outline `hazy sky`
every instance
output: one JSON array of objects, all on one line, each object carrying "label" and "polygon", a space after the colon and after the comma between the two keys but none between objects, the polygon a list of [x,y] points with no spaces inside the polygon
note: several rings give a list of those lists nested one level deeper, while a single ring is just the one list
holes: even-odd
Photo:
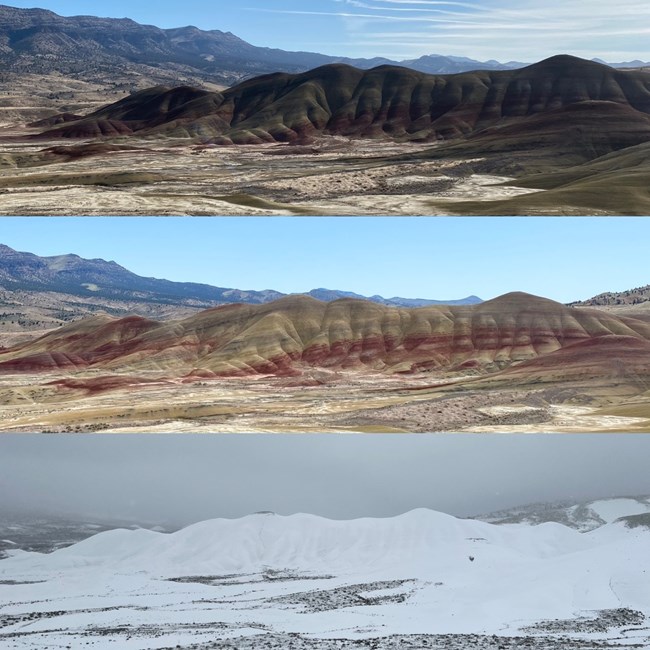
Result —
[{"label": "hazy sky", "polygon": [[460,55],[480,59],[535,61],[560,52],[589,58],[598,57],[614,62],[639,58],[649,60],[650,4],[642,0],[485,0],[478,1],[412,0],[243,0],[200,0],[141,2],[114,0],[110,3],[91,3],[86,0],[15,0],[7,3],[13,6],[47,8],[63,15],[96,14],[114,17],[126,17],[162,27],[174,27],[192,24],[202,28],[231,31],[253,44],[295,50],[317,51],[334,55],[359,56],[384,56],[398,59],[413,58],[432,53]]},{"label": "hazy sky", "polygon": [[2,218],[0,242],[19,250],[45,256],[74,253],[86,258],[101,258],[115,261],[141,276],[205,283],[228,288],[305,292],[315,288],[347,290],[363,294],[449,300],[474,294],[486,300],[511,291],[524,291],[564,302],[585,299],[608,290],[625,290],[648,284],[647,260],[650,237],[650,219],[644,218],[475,218],[22,218]]},{"label": "hazy sky", "polygon": [[650,451],[650,435],[550,435],[508,436],[442,435],[360,436],[356,435],[290,436],[27,436],[0,435],[0,509],[39,509],[51,512],[184,525],[195,521],[219,517],[235,518],[259,511],[274,511],[285,515],[301,512],[342,519],[365,516],[390,517],[422,506],[464,517],[528,503],[650,494],[650,473],[646,470]]}]

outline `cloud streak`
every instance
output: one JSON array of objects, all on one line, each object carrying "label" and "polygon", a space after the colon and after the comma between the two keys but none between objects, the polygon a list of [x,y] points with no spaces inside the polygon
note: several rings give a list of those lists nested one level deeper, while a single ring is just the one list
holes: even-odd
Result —
[{"label": "cloud streak", "polygon": [[[642,18],[650,16],[650,4],[636,0],[622,0],[616,4],[603,0],[595,0],[587,4],[582,0],[551,1],[535,0],[495,0],[481,4],[450,0],[330,0],[329,7],[321,4],[321,10],[269,10],[283,13],[328,17],[340,20],[353,50],[342,53],[351,56],[383,56],[393,58],[414,58],[431,53],[464,55],[479,59],[504,59],[514,57],[522,61],[534,61],[559,53],[570,53],[613,60],[616,56],[631,59],[648,57],[646,41],[650,28]],[[386,36],[394,30],[394,39]]]},{"label": "cloud streak", "polygon": [[265,13],[311,16],[323,16],[341,18],[364,19],[381,21],[386,22],[405,22],[416,23],[420,22],[437,23],[464,24],[473,24],[480,27],[480,23],[476,22],[438,18],[432,18],[427,16],[407,17],[403,17],[373,14],[365,14],[349,12],[328,12],[324,11],[290,10],[260,9],[254,9],[254,11]]}]

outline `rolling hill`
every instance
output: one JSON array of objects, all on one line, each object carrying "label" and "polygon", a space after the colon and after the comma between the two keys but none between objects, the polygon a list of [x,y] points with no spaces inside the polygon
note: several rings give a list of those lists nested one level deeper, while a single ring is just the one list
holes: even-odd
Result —
[{"label": "rolling hill", "polygon": [[229,305],[207,310],[183,320],[160,322],[138,317],[118,318],[102,315],[65,326],[31,342],[0,352],[0,373],[98,370],[104,372],[160,372],[190,379],[259,375],[296,376],[311,368],[347,369],[359,372],[414,373],[429,371],[491,372],[505,370],[495,376],[513,384],[531,382],[541,372],[548,371],[556,382],[570,377],[572,371],[582,377],[584,364],[608,367],[610,359],[632,360],[647,373],[650,357],[650,324],[637,319],[620,317],[592,309],[576,309],[527,294],[513,293],[478,305],[421,307],[412,309],[389,307],[366,301],[346,299],[325,303],[306,296],[291,296],[263,305]]},{"label": "rolling hill", "polygon": [[50,554],[18,552],[0,563],[0,605],[9,608],[3,633],[14,643],[25,639],[37,646],[83,645],[92,634],[116,647],[136,634],[139,648],[182,647],[327,649],[377,648],[500,649],[535,648],[549,650],[647,647],[650,610],[646,575],[650,568],[647,550],[650,534],[647,525],[634,526],[620,519],[585,534],[558,524],[499,526],[421,509],[394,518],[336,521],[305,514],[287,516],[262,513],[234,520],[223,519],[201,522],[169,535],[146,530],[111,530]]},{"label": "rolling hill", "polygon": [[595,307],[619,316],[630,317],[650,322],[650,285],[647,285],[623,291],[611,291],[602,293],[586,300],[573,302],[569,306],[580,308],[590,308]]},{"label": "rolling hill", "polygon": [[557,503],[535,504],[503,510],[476,517],[476,519],[497,525],[510,524],[516,524],[539,525],[543,523],[555,522],[582,532],[587,532],[615,522],[625,518],[647,515],[650,511],[650,496],[620,497],[601,499],[577,503],[571,502]]},{"label": "rolling hill", "polygon": [[583,301],[571,302],[572,306],[584,306],[613,307],[636,306],[650,302],[650,285],[648,285],[624,291],[612,292],[606,292]]},{"label": "rolling hill", "polygon": [[[327,65],[299,74],[276,73],[255,78],[222,92],[210,92],[189,87],[158,87],[141,91],[79,119],[60,124],[35,137],[60,138],[86,138],[126,136],[189,138],[207,144],[258,144],[268,142],[305,142],[322,135],[439,143],[435,149],[408,155],[405,159],[479,159],[477,170],[519,176],[573,167],[650,142],[650,72],[635,70],[615,70],[604,65],[567,56],[557,56],[519,70],[474,72],[449,75],[429,75],[400,67],[382,66],[367,71],[341,64]],[[567,178],[555,178],[522,180],[523,186],[560,191]],[[513,199],[524,201],[544,200],[546,192]],[[627,164],[615,159],[610,164],[616,170]],[[584,169],[581,182],[594,173]]]},{"label": "rolling hill", "polygon": [[634,387],[637,393],[642,393],[650,389],[650,341],[635,336],[619,335],[605,335],[584,340],[542,356],[530,359],[506,369],[496,377],[491,378],[490,385],[495,386],[552,384],[578,382],[592,385],[593,389],[600,385],[622,388],[627,387]]},{"label": "rolling hill", "polygon": [[[614,130],[617,143],[627,142],[624,148],[616,149],[609,133],[601,129],[599,135],[597,121],[592,122],[593,130],[584,138],[584,125],[562,131],[559,123],[553,134],[542,134],[538,141],[526,135],[515,138],[511,147],[508,137],[501,141],[490,136],[460,145],[453,145],[453,155],[474,156],[483,148],[490,161],[475,166],[479,171],[487,167],[491,172],[517,176],[508,185],[540,190],[536,192],[509,198],[478,203],[470,199],[461,201],[449,207],[452,214],[516,215],[623,215],[646,216],[650,211],[650,191],[647,180],[650,175],[650,142],[632,145],[635,139],[644,139],[647,128],[646,118],[631,114],[626,126],[623,108],[610,106],[607,113],[618,113],[620,130]],[[519,147],[524,143],[534,145],[527,151]],[[610,123],[603,115],[601,124]]]}]

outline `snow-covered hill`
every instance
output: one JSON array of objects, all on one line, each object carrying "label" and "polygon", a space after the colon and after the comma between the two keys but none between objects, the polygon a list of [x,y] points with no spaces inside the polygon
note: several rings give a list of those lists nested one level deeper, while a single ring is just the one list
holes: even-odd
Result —
[{"label": "snow-covered hill", "polygon": [[[573,638],[571,648],[610,647],[607,640],[616,639],[617,647],[650,642],[646,616],[650,616],[650,531],[645,525],[630,526],[618,520],[585,534],[556,523],[496,525],[474,520],[463,520],[429,510],[419,510],[391,519],[332,521],[308,515],[285,517],[265,513],[236,520],[217,520],[200,523],[170,535],[143,530],[111,530],[49,555],[20,552],[0,563],[0,646],[10,648],[210,648],[273,648],[300,647],[566,648],[566,638]],[[375,639],[355,646],[342,640]]]},{"label": "snow-covered hill", "polygon": [[556,522],[583,532],[593,530],[607,523],[611,523],[622,517],[640,515],[650,513],[650,496],[639,496],[637,497],[601,499],[578,503],[563,503],[537,504],[504,510],[477,517],[481,521],[497,524],[524,523],[533,525],[548,522]]}]

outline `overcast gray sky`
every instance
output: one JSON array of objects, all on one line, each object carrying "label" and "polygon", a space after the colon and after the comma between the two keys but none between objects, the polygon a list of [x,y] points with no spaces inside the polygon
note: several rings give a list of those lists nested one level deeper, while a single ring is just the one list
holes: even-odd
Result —
[{"label": "overcast gray sky", "polygon": [[0,511],[38,509],[55,514],[81,514],[87,516],[183,525],[210,518],[239,517],[266,509],[283,514],[305,512],[338,519],[393,516],[422,506],[463,517],[535,502],[650,494],[650,435],[447,436],[411,435],[365,436],[28,436],[0,435]]}]

